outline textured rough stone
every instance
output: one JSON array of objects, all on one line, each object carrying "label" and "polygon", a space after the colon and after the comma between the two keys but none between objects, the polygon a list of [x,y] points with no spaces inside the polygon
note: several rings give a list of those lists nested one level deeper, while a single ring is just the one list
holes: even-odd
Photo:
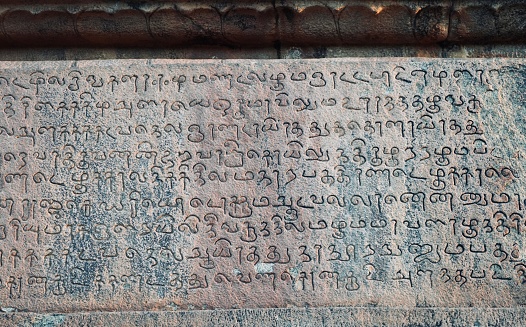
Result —
[{"label": "textured rough stone", "polygon": [[360,326],[390,326],[403,327],[426,326],[459,326],[523,326],[526,318],[525,310],[518,308],[429,308],[346,308],[330,307],[326,308],[255,309],[231,310],[212,310],[140,312],[98,312],[65,314],[61,313],[53,314],[33,314],[21,313],[0,315],[0,324],[10,326],[87,326],[91,327],[100,326],[192,326],[200,327],[231,326],[289,326],[293,327]]},{"label": "textured rough stone", "polygon": [[465,1],[455,3],[452,11],[450,23],[451,23],[448,41],[462,43],[466,41],[474,43],[504,43],[508,42],[523,43],[526,41],[526,26],[525,22],[526,14],[526,3],[523,1],[517,1],[503,0],[499,1],[483,0]]},{"label": "textured rough stone", "polygon": [[207,0],[191,1],[182,0],[152,1],[129,1],[112,3],[98,0],[72,1],[51,0],[34,2],[3,2],[0,6],[0,47],[23,46],[86,46],[93,47],[108,46],[141,47],[191,46],[207,44],[248,47],[298,46],[386,45],[439,45],[445,41],[461,44],[480,43],[525,42],[524,12],[526,8],[522,0],[502,0],[498,1],[482,0],[454,1],[449,0],[419,1],[370,0],[336,1],[329,0],[317,1],[271,1],[267,0],[225,1],[220,2]]},{"label": "textured rough stone", "polygon": [[494,44],[492,45],[448,46],[444,47],[434,46],[425,47],[405,46],[367,46],[345,47],[314,47],[250,48],[208,47],[203,46],[199,47],[166,49],[152,48],[109,48],[104,49],[68,48],[49,48],[36,50],[29,48],[0,49],[0,60],[11,61],[88,60],[115,59],[246,59],[294,59],[364,57],[417,57],[466,58],[524,58],[526,54],[526,46],[519,44],[504,45]]},{"label": "textured rough stone", "polygon": [[0,5],[0,48],[27,47],[140,47],[162,48],[167,47],[191,47],[207,45],[245,48],[250,47],[265,48],[295,47],[388,46],[419,46],[424,53],[429,46],[440,47],[446,50],[451,45],[494,44],[522,44],[526,41],[524,20],[526,9],[525,1],[515,0],[472,0],[462,1],[440,0],[420,2],[412,1],[374,0],[338,1],[267,1],[211,1],[207,0],[191,1],[182,0],[152,1],[129,1],[113,3],[95,0],[75,1],[48,0],[35,2],[3,1]]},{"label": "textured rough stone", "polygon": [[[262,60],[202,61],[132,60],[61,62],[5,62],[1,64],[0,143],[0,300],[3,311],[66,312],[101,310],[152,310],[313,306],[444,307],[495,307],[518,308],[526,304],[525,205],[524,87],[526,72],[521,60],[504,59],[456,60],[422,59],[334,60]],[[7,314],[2,319],[26,319]]]}]

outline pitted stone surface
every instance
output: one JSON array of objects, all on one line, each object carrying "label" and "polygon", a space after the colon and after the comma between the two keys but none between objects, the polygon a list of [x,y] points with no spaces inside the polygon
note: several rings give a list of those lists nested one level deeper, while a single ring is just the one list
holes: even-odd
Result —
[{"label": "pitted stone surface", "polygon": [[208,61],[129,60],[72,62],[2,63],[0,116],[0,300],[3,310],[57,311],[193,309],[310,306],[455,307],[516,307],[526,304],[525,210],[526,206],[524,91],[526,71],[520,60],[408,60],[334,60]]},{"label": "pitted stone surface", "polygon": [[220,310],[164,311],[113,312],[51,313],[13,313],[0,315],[0,323],[4,326],[59,326],[63,327],[78,326],[102,327],[109,326],[157,326],[161,327],[176,326],[208,327],[225,326],[271,326],[312,327],[343,326],[347,327],[356,326],[390,326],[403,327],[426,326],[523,326],[526,319],[525,310],[518,308],[383,308],[322,307],[324,308],[283,308]]}]

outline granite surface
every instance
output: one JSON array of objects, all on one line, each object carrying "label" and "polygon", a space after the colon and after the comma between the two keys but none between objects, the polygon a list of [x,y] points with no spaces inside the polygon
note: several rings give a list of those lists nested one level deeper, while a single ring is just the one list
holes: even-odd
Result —
[{"label": "granite surface", "polygon": [[56,313],[52,314],[22,313],[0,315],[0,322],[2,326],[39,327],[71,327],[75,326],[98,327],[113,326],[117,327],[126,326],[147,326],[166,327],[170,326],[193,327],[214,327],[218,326],[249,327],[257,326],[318,327],[332,326],[336,327],[389,326],[399,327],[432,326],[449,326],[453,327],[476,326],[522,326],[526,320],[525,310],[516,308],[375,308],[324,307],[320,308],[252,309],[222,310],[164,311],[106,312]]},{"label": "granite surface", "polygon": [[[22,324],[38,316],[98,318],[97,313],[86,317],[80,312],[105,311],[149,311],[157,317],[217,314],[207,309],[335,307],[345,318],[360,307],[390,308],[397,314],[422,306],[429,314],[399,323],[427,324],[425,318],[440,316],[430,308],[440,308],[446,320],[465,310],[477,311],[489,323],[497,309],[515,312],[512,319],[523,319],[526,300],[526,181],[525,66],[517,59],[335,59],[327,60],[231,60],[219,61],[133,60],[0,63],[0,302],[3,312],[34,312],[3,314],[2,320]],[[282,315],[285,309],[257,309],[261,314]]]}]

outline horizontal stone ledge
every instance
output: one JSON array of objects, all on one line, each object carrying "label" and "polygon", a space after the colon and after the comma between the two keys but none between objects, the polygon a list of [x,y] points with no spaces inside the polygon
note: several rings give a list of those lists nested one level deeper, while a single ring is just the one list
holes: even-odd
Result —
[{"label": "horizontal stone ledge", "polygon": [[178,1],[150,2],[130,1],[117,3],[106,1],[75,1],[56,0],[33,3],[29,1],[6,1],[0,7],[0,43],[2,47],[69,46],[105,47],[164,47],[202,45],[224,45],[238,47],[265,47],[283,45],[293,46],[382,45],[428,45],[449,41],[462,44],[477,43],[520,43],[526,41],[526,2],[518,0],[484,1],[477,0],[454,2],[450,0],[420,1],[376,1],[368,0],[346,1],[233,1],[219,2],[202,0],[198,1]]},{"label": "horizontal stone ledge", "polygon": [[12,313],[0,314],[0,325],[5,326],[114,326],[193,326],[197,327],[220,326],[288,326],[314,327],[323,326],[377,326],[381,325],[396,326],[521,326],[526,319],[526,310],[522,308],[364,308],[338,307],[320,308],[253,309],[231,310],[162,311],[106,312],[59,313],[40,314],[36,313]]}]

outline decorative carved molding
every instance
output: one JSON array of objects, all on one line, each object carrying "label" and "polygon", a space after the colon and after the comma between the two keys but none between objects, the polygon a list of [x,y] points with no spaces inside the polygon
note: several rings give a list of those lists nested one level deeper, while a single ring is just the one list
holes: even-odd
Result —
[{"label": "decorative carved molding", "polygon": [[347,1],[185,1],[130,1],[124,2],[88,0],[77,1],[51,0],[34,3],[28,0],[18,1],[3,1],[0,7],[0,44],[4,47],[31,46],[76,46],[97,47],[101,46],[124,47],[130,46],[161,47],[204,45],[222,45],[240,47],[268,47],[280,44],[292,46],[383,45],[397,45],[408,44],[417,45],[434,44],[446,41],[458,43],[526,42],[526,3],[520,0],[486,1],[379,1],[369,0]]}]

